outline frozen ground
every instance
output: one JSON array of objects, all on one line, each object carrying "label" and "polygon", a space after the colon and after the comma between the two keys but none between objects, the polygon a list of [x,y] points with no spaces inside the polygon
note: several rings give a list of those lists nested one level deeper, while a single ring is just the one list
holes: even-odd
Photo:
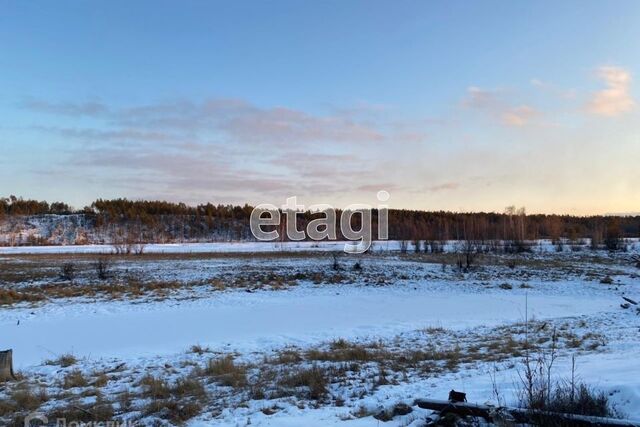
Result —
[{"label": "frozen ground", "polygon": [[[316,251],[344,251],[345,242],[334,241],[316,242],[304,241],[304,242],[232,242],[165,244],[148,244],[144,246],[144,252],[149,253],[230,253],[253,252],[267,252]],[[111,254],[115,249],[110,245],[67,245],[65,246],[10,246],[0,247],[0,254],[33,254],[56,253],[60,254],[89,253]],[[376,242],[372,244],[373,249],[386,250],[397,250],[400,242],[390,241],[388,242]]]},{"label": "frozen ground", "polygon": [[[339,252],[344,250],[346,244],[352,243],[339,241],[305,241],[301,242],[228,242],[198,243],[146,244],[144,248],[144,253],[238,253],[269,252],[330,251]],[[0,255],[17,254],[110,254],[116,251],[112,245],[57,245],[55,246],[0,246]],[[376,241],[371,244],[371,250],[381,252],[398,251],[402,243],[398,241]],[[556,247],[548,240],[538,240],[530,243],[537,252],[551,252],[556,251]],[[571,245],[587,248],[589,243],[588,239],[582,239],[581,241],[572,243],[567,241],[564,244],[564,250],[569,252]],[[443,248],[448,251],[454,251],[460,243],[455,241],[446,241]],[[640,243],[640,239],[626,239],[630,250],[637,250]],[[412,251],[415,246],[412,242],[406,241],[408,251]]]},{"label": "frozen ground", "polygon": [[[332,248],[296,246],[306,254],[283,250],[259,252],[248,243],[245,249],[230,255],[217,245],[218,253],[161,255],[151,253],[138,257],[112,257],[110,282],[115,282],[125,290],[93,292],[104,283],[93,276],[94,255],[49,249],[43,253],[23,248],[23,254],[4,252],[0,275],[1,287],[46,298],[0,304],[0,347],[13,348],[15,364],[31,390],[47,390],[47,397],[27,409],[72,416],[75,406],[97,416],[99,407],[110,405],[111,415],[150,425],[154,423],[208,425],[314,426],[319,425],[378,426],[374,415],[401,402],[411,404],[418,397],[445,398],[450,388],[466,391],[473,402],[496,400],[492,392],[495,381],[505,401],[514,405],[526,313],[541,349],[546,349],[553,329],[560,331],[557,376],[568,376],[571,356],[577,356],[578,374],[588,383],[605,391],[628,418],[640,414],[639,317],[634,307],[621,309],[622,296],[640,300],[640,270],[633,264],[630,253],[613,254],[587,251],[556,253],[541,244],[539,253],[518,255],[483,255],[467,272],[457,269],[455,254],[420,254],[383,250],[359,257],[341,256],[334,271],[332,256],[323,252]],[[158,395],[150,394],[149,375],[166,380],[168,388],[188,377],[201,382],[203,390],[172,389]],[[16,384],[0,386],[0,419],[15,420],[13,413],[2,413],[2,401],[15,412]],[[395,418],[386,425],[421,426],[428,413],[415,408],[411,414]],[[210,360],[222,360],[230,354],[238,366],[221,373],[207,367]],[[60,266],[70,261],[77,266],[72,284],[57,277]],[[314,393],[314,382],[292,376],[312,372],[322,377],[322,392]],[[159,402],[165,406],[178,405],[168,412],[153,406]],[[72,353],[73,363],[54,360]],[[127,286],[134,280],[140,284],[133,293]],[[72,381],[79,374],[85,381]]]},{"label": "frozen ground", "polygon": [[464,293],[425,289],[411,290],[388,287],[369,289],[310,289],[303,287],[284,292],[230,293],[213,298],[177,303],[171,301],[141,306],[120,305],[108,307],[76,304],[68,305],[38,316],[29,310],[3,313],[3,344],[14,349],[19,367],[35,364],[52,355],[71,352],[81,357],[91,357],[168,354],[181,351],[195,343],[231,349],[243,352],[290,344],[303,345],[336,338],[391,337],[402,332],[433,326],[444,325],[451,329],[465,329],[482,325],[492,326],[524,319],[525,299],[529,299],[529,315],[541,319],[597,313],[618,308],[619,299],[616,295],[578,296],[557,295],[553,298],[534,294],[526,297],[523,291],[487,293]]}]

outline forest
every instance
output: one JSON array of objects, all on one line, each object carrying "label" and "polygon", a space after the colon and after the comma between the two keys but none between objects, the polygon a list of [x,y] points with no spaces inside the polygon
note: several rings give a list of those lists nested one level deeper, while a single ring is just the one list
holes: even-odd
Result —
[{"label": "forest", "polygon": [[[99,199],[81,209],[75,209],[63,202],[51,202],[25,199],[14,196],[0,198],[0,224],[14,218],[45,218],[53,216],[72,216],[81,219],[80,223],[102,237],[101,242],[91,241],[86,243],[141,242],[232,241],[253,239],[248,225],[253,207],[247,204],[243,206],[206,203],[195,206],[164,201],[129,200],[125,198],[109,200]],[[556,241],[563,238],[573,241],[580,239],[591,239],[595,245],[626,238],[640,236],[640,216],[584,216],[527,214],[525,209],[511,206],[500,212],[457,212],[390,209],[388,213],[389,223],[389,240],[422,241],[466,240],[485,241],[499,240],[510,241],[522,241],[546,238]],[[303,229],[310,220],[322,216],[321,212],[298,212],[297,219],[298,229]],[[372,213],[373,238],[376,238],[378,212],[374,209]],[[354,227],[358,228],[358,215],[353,215]]]}]

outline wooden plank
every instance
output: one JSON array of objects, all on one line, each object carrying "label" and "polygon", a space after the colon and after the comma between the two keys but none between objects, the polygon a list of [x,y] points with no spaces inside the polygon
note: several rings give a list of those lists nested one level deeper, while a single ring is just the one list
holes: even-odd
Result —
[{"label": "wooden plank", "polygon": [[547,425],[557,421],[562,421],[573,427],[591,427],[595,426],[606,427],[640,427],[640,422],[627,420],[621,420],[612,418],[578,415],[527,409],[504,407],[500,408],[469,403],[453,402],[444,400],[424,399],[416,399],[415,404],[421,408],[437,411],[444,413],[453,413],[462,416],[468,416],[481,417],[488,421],[492,421],[492,413],[496,413],[498,409],[511,415],[517,423],[531,423],[534,425]]},{"label": "wooden plank", "polygon": [[546,422],[550,422],[562,420],[572,426],[579,427],[591,427],[595,426],[606,427],[640,427],[640,422],[610,418],[560,413],[536,410],[531,410],[516,408],[505,408],[514,418],[518,422],[533,422],[543,426]]},{"label": "wooden plank", "polygon": [[0,381],[16,380],[14,373],[12,362],[12,350],[11,349],[3,351],[0,351]]},{"label": "wooden plank", "polygon": [[445,400],[418,399],[414,402],[417,406],[423,409],[428,409],[441,412],[448,412],[460,415],[467,415],[477,417],[481,417],[490,421],[491,417],[490,413],[491,407],[484,405],[479,405],[470,403],[452,402]]}]

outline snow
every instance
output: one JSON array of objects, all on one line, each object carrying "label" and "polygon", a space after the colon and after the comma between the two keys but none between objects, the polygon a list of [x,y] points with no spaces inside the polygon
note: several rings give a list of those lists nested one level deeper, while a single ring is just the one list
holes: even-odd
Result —
[{"label": "snow", "polygon": [[[252,242],[225,242],[146,244],[144,248],[144,253],[253,253],[276,252],[323,251],[343,251],[346,245],[353,242],[336,241],[268,242],[250,241]],[[83,245],[22,246],[0,246],[0,255],[23,254],[109,254],[115,251],[112,245],[87,244]],[[372,242],[371,251],[400,251],[401,242],[394,240]],[[542,239],[530,242],[535,252],[556,252],[558,248],[549,240]],[[635,252],[640,251],[640,238],[630,238],[626,240],[629,250]],[[446,241],[443,246],[444,250],[450,252],[455,250],[461,242],[455,241]],[[589,239],[585,239],[578,245],[586,249],[589,245]],[[411,242],[406,242],[409,253],[413,251],[415,245]],[[570,253],[571,249],[568,242],[565,242],[564,252]]]},{"label": "snow", "polygon": [[[162,366],[170,365],[181,374],[188,374],[186,349],[195,344],[209,347],[215,352],[234,352],[255,362],[275,350],[294,345],[303,349],[339,338],[361,341],[411,337],[428,327],[443,327],[464,336],[523,321],[527,312],[529,319],[566,322],[578,336],[590,331],[606,336],[607,345],[595,351],[578,350],[578,374],[591,385],[607,392],[629,418],[640,415],[640,349],[637,338],[640,317],[632,310],[620,309],[621,294],[638,299],[640,283],[635,266],[628,264],[629,254],[555,252],[548,242],[538,242],[539,253],[524,256],[518,266],[490,265],[467,274],[410,256],[404,257],[390,251],[399,249],[399,242],[384,242],[362,260],[363,273],[353,273],[350,268],[355,258],[343,257],[343,268],[351,271],[346,281],[338,283],[314,283],[309,280],[277,290],[260,289],[250,292],[230,286],[225,290],[214,292],[208,287],[182,290],[160,301],[150,298],[138,300],[60,299],[30,306],[20,305],[0,309],[0,347],[13,348],[16,367],[29,375],[39,374],[52,384],[59,382],[62,368],[42,365],[43,361],[69,352],[78,357],[81,368],[88,373],[126,361],[126,377],[152,370],[162,376]],[[455,372],[411,377],[399,383],[379,386],[343,408],[329,404],[316,408],[278,401],[282,409],[272,416],[259,411],[271,404],[269,400],[248,401],[246,405],[226,408],[222,414],[214,415],[207,411],[188,422],[188,426],[239,425],[279,426],[375,426],[379,423],[369,415],[358,419],[352,415],[358,405],[375,412],[420,397],[444,398],[451,388],[467,392],[471,402],[482,403],[492,399],[492,369],[497,383],[509,403],[514,403],[514,387],[518,380],[515,357],[500,363],[481,362]],[[176,257],[172,259],[132,257],[113,267],[143,277],[182,281],[226,279],[242,274],[251,276],[261,271],[284,273],[326,271],[332,258],[319,252],[342,251],[343,243],[221,243],[147,246],[147,253],[229,252],[246,254],[226,257]],[[20,259],[20,254],[41,254],[100,253],[111,250],[109,246],[0,247],[0,253]],[[386,425],[416,425],[425,412],[416,409],[413,415],[398,418]],[[567,377],[570,371],[568,352],[557,361],[557,374]],[[123,379],[104,390],[105,395],[131,385]],[[616,281],[610,286],[600,284],[600,277],[611,273]],[[309,251],[309,256],[286,257],[286,252]],[[380,285],[368,280],[372,277],[393,278]],[[567,266],[550,268],[560,258]],[[514,285],[512,289],[500,289],[504,282]],[[40,286],[38,282],[20,284],[26,286]],[[249,256],[245,253],[263,253],[259,256]]]},{"label": "snow", "polygon": [[[144,253],[239,253],[309,251],[342,251],[348,242],[337,241],[317,242],[306,241],[304,242],[234,242],[152,244],[144,245]],[[15,254],[96,254],[109,254],[115,252],[112,245],[62,245],[60,246],[26,246],[0,247],[0,254],[6,255]],[[375,242],[373,248],[383,250],[390,248],[396,249],[400,247],[398,242]]]},{"label": "snow", "polygon": [[[80,357],[100,357],[115,356],[125,358],[137,355],[169,354],[183,350],[195,343],[216,347],[224,347],[244,352],[289,344],[305,344],[339,337],[348,338],[367,336],[390,337],[403,331],[443,325],[450,329],[463,329],[483,325],[488,326],[524,320],[525,295],[521,293],[467,294],[422,289],[417,291],[391,287],[372,289],[322,290],[296,289],[284,292],[235,293],[205,300],[153,304],[153,308],[125,304],[87,305],[67,305],[60,310],[43,315],[30,315],[28,310],[3,314],[0,326],[3,331],[3,345],[13,348],[18,367],[35,364],[52,355],[71,352]],[[540,295],[529,295],[528,299],[529,315],[539,319],[593,313],[614,308],[618,300],[611,297],[570,296],[560,295],[550,298]]]}]

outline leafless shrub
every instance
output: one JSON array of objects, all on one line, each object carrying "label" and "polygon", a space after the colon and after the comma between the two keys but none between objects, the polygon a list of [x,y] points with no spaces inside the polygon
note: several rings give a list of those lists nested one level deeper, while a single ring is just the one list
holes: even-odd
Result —
[{"label": "leafless shrub", "polygon": [[612,277],[608,275],[605,276],[605,277],[600,280],[600,283],[609,285],[614,283],[614,281]]},{"label": "leafless shrub", "polygon": [[607,250],[612,251],[622,251],[626,250],[626,246],[624,240],[621,235],[618,229],[614,231],[610,230],[604,240],[604,245]]},{"label": "leafless shrub", "polygon": [[131,393],[127,390],[124,391],[118,395],[117,400],[119,407],[120,411],[127,411],[131,408],[132,402],[132,398]]},{"label": "leafless shrub", "polygon": [[144,252],[146,245],[143,243],[130,243],[129,245],[128,243],[127,253],[132,253],[136,255],[142,255]]},{"label": "leafless shrub", "polygon": [[460,271],[468,271],[474,264],[477,257],[480,253],[480,246],[478,242],[471,240],[464,240],[458,244],[457,259],[457,265]]},{"label": "leafless shrub", "polygon": [[337,271],[341,269],[338,259],[338,257],[334,252],[333,256],[333,260],[332,269],[335,271]]},{"label": "leafless shrub", "polygon": [[110,276],[110,262],[105,258],[101,258],[95,263],[95,269],[99,280],[107,280]]},{"label": "leafless shrub", "polygon": [[428,249],[432,254],[443,253],[444,251],[444,246],[443,242],[435,240],[430,241],[426,242],[425,241],[424,250],[426,253]]},{"label": "leafless shrub", "polygon": [[558,382],[552,391],[552,397],[548,405],[542,405],[541,409],[548,411],[555,412],[605,417],[617,416],[615,409],[611,405],[605,392],[596,390],[589,386],[583,383],[573,384],[562,382]]},{"label": "leafless shrub", "polygon": [[532,247],[531,243],[523,240],[517,239],[518,240],[507,241],[504,245],[504,252],[507,253],[513,254],[532,253]]},{"label": "leafless shrub", "polygon": [[112,244],[113,252],[117,255],[122,255],[127,254],[127,246],[124,242],[120,241],[116,241]]},{"label": "leafless shrub", "polygon": [[75,277],[75,271],[76,273],[75,265],[71,263],[66,263],[61,267],[60,274],[60,279],[66,281],[73,281]]},{"label": "leafless shrub", "polygon": [[554,329],[551,338],[551,344],[548,348],[540,349],[534,354],[526,351],[521,368],[517,371],[520,379],[519,398],[521,407],[536,410],[585,415],[609,417],[617,415],[615,410],[611,405],[606,394],[595,390],[584,383],[577,380],[575,372],[575,356],[572,360],[572,367],[571,378],[567,380],[554,378],[552,371],[555,362],[558,356],[558,335]]}]

